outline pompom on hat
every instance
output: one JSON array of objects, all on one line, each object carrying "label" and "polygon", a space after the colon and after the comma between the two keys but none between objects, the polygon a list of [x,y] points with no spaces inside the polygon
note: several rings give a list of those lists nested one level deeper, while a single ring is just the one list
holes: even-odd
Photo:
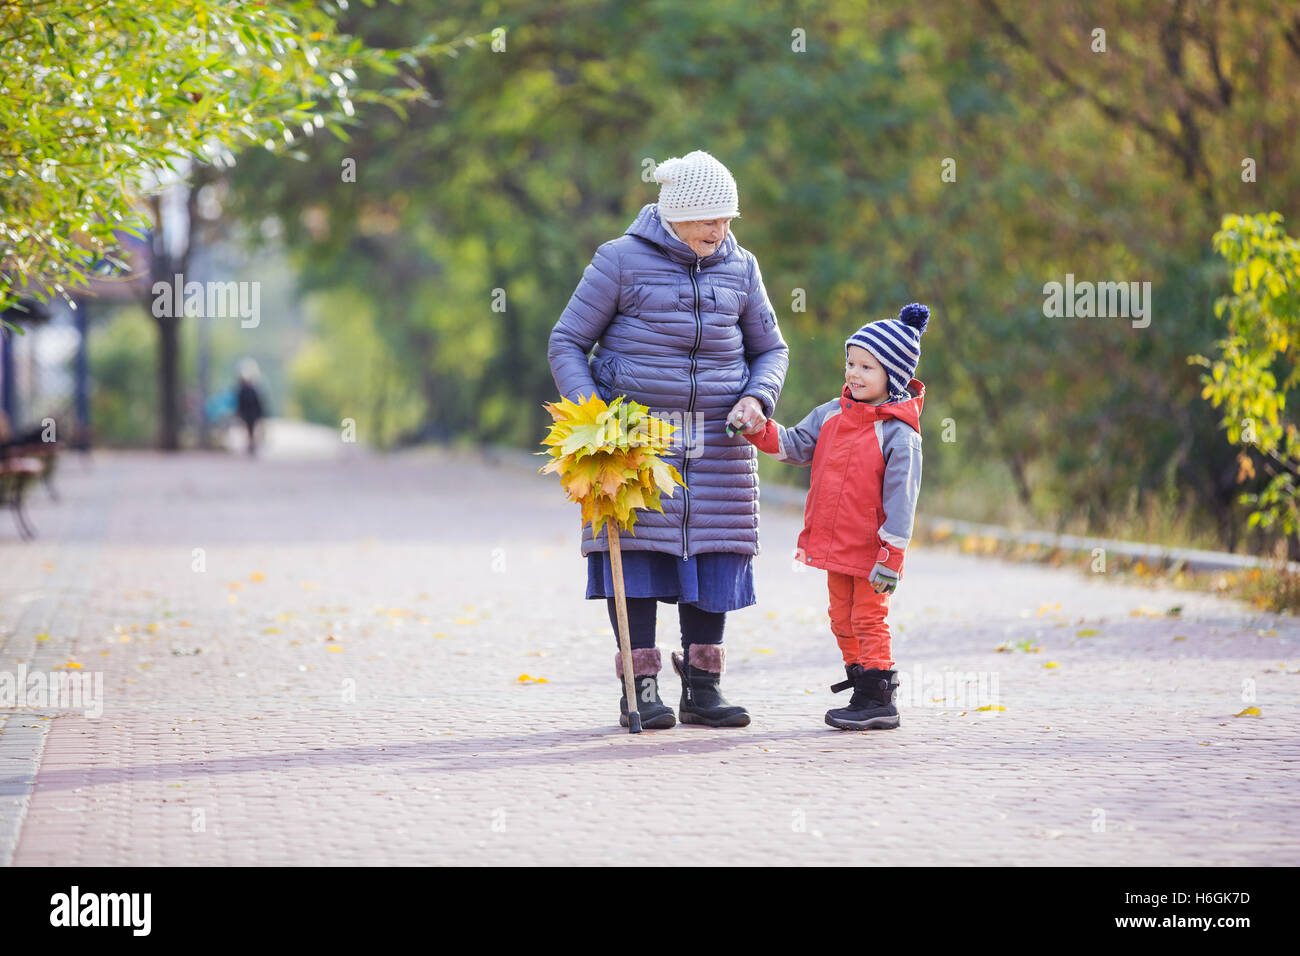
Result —
[{"label": "pompom on hat", "polygon": [[661,184],[659,199],[657,203],[660,219],[665,222],[675,222],[739,217],[737,187],[734,178],[723,164],[705,151],[696,150],[683,157],[672,157],[658,164],[654,173],[655,180]]},{"label": "pompom on hat", "polygon": [[890,394],[906,396],[908,384],[913,377],[920,357],[920,337],[928,325],[930,311],[926,305],[913,303],[902,308],[897,319],[883,319],[866,324],[846,340],[845,351],[854,344],[872,353],[886,371]]}]

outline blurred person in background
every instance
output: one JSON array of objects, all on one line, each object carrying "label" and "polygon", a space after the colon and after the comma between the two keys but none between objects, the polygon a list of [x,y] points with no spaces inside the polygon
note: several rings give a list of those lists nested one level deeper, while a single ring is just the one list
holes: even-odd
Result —
[{"label": "blurred person in background", "polygon": [[262,397],[257,385],[260,376],[256,361],[251,358],[246,358],[240,364],[239,381],[236,391],[236,412],[244,424],[247,432],[247,449],[249,455],[255,455],[258,426],[266,414]]}]

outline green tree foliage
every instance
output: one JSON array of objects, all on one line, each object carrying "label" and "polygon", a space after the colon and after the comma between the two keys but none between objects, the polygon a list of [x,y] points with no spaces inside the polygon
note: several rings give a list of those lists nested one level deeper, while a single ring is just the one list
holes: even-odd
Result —
[{"label": "green tree foliage", "polygon": [[91,392],[90,418],[93,423],[95,442],[117,446],[148,446],[154,432],[158,380],[154,372],[156,353],[149,324],[142,321],[134,309],[115,309],[89,341],[90,376],[95,385]]},{"label": "green tree foliage", "polygon": [[1218,342],[1215,360],[1195,355],[1190,361],[1210,369],[1202,375],[1203,396],[1223,412],[1222,424],[1233,444],[1242,446],[1239,457],[1241,478],[1254,477],[1257,458],[1269,478],[1261,492],[1243,495],[1242,502],[1254,506],[1248,524],[1279,528],[1288,535],[1300,530],[1300,497],[1297,493],[1297,480],[1300,476],[1300,442],[1295,421],[1287,419],[1286,402],[1300,380],[1300,242],[1284,233],[1279,213],[1248,216],[1226,215],[1214,239],[1214,248],[1232,267],[1232,291],[1215,304],[1216,317],[1227,315],[1228,336]]},{"label": "green tree foliage", "polygon": [[[723,159],[738,179],[742,217],[732,224],[738,241],[757,255],[792,353],[778,417],[796,417],[838,389],[847,334],[915,299],[935,309],[919,372],[930,388],[929,421],[955,423],[955,443],[928,442],[927,480],[937,486],[967,481],[974,466],[1006,477],[993,498],[1018,499],[1040,519],[1081,519],[1099,527],[1133,497],[1180,502],[1218,520],[1226,544],[1237,542],[1236,465],[1185,356],[1209,349],[1218,332],[1212,311],[1223,277],[1207,241],[1223,213],[1246,204],[1288,212],[1300,190],[1300,167],[1287,155],[1300,119],[1300,104],[1283,92],[1300,88],[1300,25],[1284,3],[1152,5],[1131,0],[1041,5],[943,0],[925,6],[834,1],[809,5],[672,0],[643,4],[513,2],[382,9],[339,25],[376,45],[406,35],[452,35],[485,16],[504,30],[492,43],[424,66],[418,76],[438,105],[412,110],[407,121],[377,115],[351,143],[313,141],[299,176],[275,176],[265,157],[251,156],[232,172],[244,215],[278,214],[308,290],[358,289],[378,304],[376,328],[391,374],[424,405],[422,432],[528,444],[545,424],[535,410],[555,395],[545,357],[546,337],[598,244],[622,233],[640,205],[658,196],[648,172],[654,161],[702,147]],[[1069,275],[1085,281],[1151,281],[1150,326],[1136,329],[1128,318],[1048,318],[1043,285]],[[376,402],[357,384],[330,420]],[[355,160],[356,182],[341,181],[340,165]]]},{"label": "green tree foliage", "polygon": [[452,47],[429,40],[397,50],[374,49],[336,29],[334,4],[295,0],[232,3],[227,0],[111,0],[87,4],[78,0],[1,1],[0,6],[0,55],[5,63],[0,125],[0,308],[10,307],[22,292],[43,300],[82,287],[97,264],[114,262],[119,231],[137,234],[151,225],[137,202],[184,159],[228,166],[237,150],[254,145],[291,153],[326,125],[338,132],[355,119],[356,103],[383,102],[403,116],[403,103],[422,97],[424,91],[407,86],[379,89],[357,87],[358,70],[385,76]]}]

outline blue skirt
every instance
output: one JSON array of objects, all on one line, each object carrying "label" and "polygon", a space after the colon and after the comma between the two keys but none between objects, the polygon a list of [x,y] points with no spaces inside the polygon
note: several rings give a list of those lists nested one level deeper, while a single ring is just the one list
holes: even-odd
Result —
[{"label": "blue skirt", "polygon": [[[751,555],[731,552],[705,552],[684,560],[663,552],[622,550],[622,561],[626,597],[654,597],[666,602],[692,604],[705,611],[715,613],[736,610],[756,604]],[[587,599],[604,599],[615,595],[610,562],[606,551],[593,551],[588,554]]]}]

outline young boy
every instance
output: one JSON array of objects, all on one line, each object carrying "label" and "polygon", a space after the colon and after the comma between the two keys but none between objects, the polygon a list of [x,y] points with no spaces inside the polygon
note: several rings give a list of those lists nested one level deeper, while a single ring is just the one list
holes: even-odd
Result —
[{"label": "young boy", "polygon": [[805,502],[805,525],[798,539],[797,556],[804,564],[827,570],[831,627],[842,653],[848,680],[831,686],[834,692],[854,688],[847,707],[827,711],[825,721],[832,727],[857,730],[898,728],[900,718],[894,702],[897,683],[886,620],[890,596],[901,578],[905,550],[910,540],[921,479],[922,449],[919,422],[926,386],[913,377],[920,354],[920,337],[928,325],[929,309],[915,302],[901,309],[898,318],[868,323],[846,340],[845,384],[839,398],[819,406],[792,429],[770,420],[758,437],[746,436],[757,448],[787,463],[812,466],[811,487]]}]

